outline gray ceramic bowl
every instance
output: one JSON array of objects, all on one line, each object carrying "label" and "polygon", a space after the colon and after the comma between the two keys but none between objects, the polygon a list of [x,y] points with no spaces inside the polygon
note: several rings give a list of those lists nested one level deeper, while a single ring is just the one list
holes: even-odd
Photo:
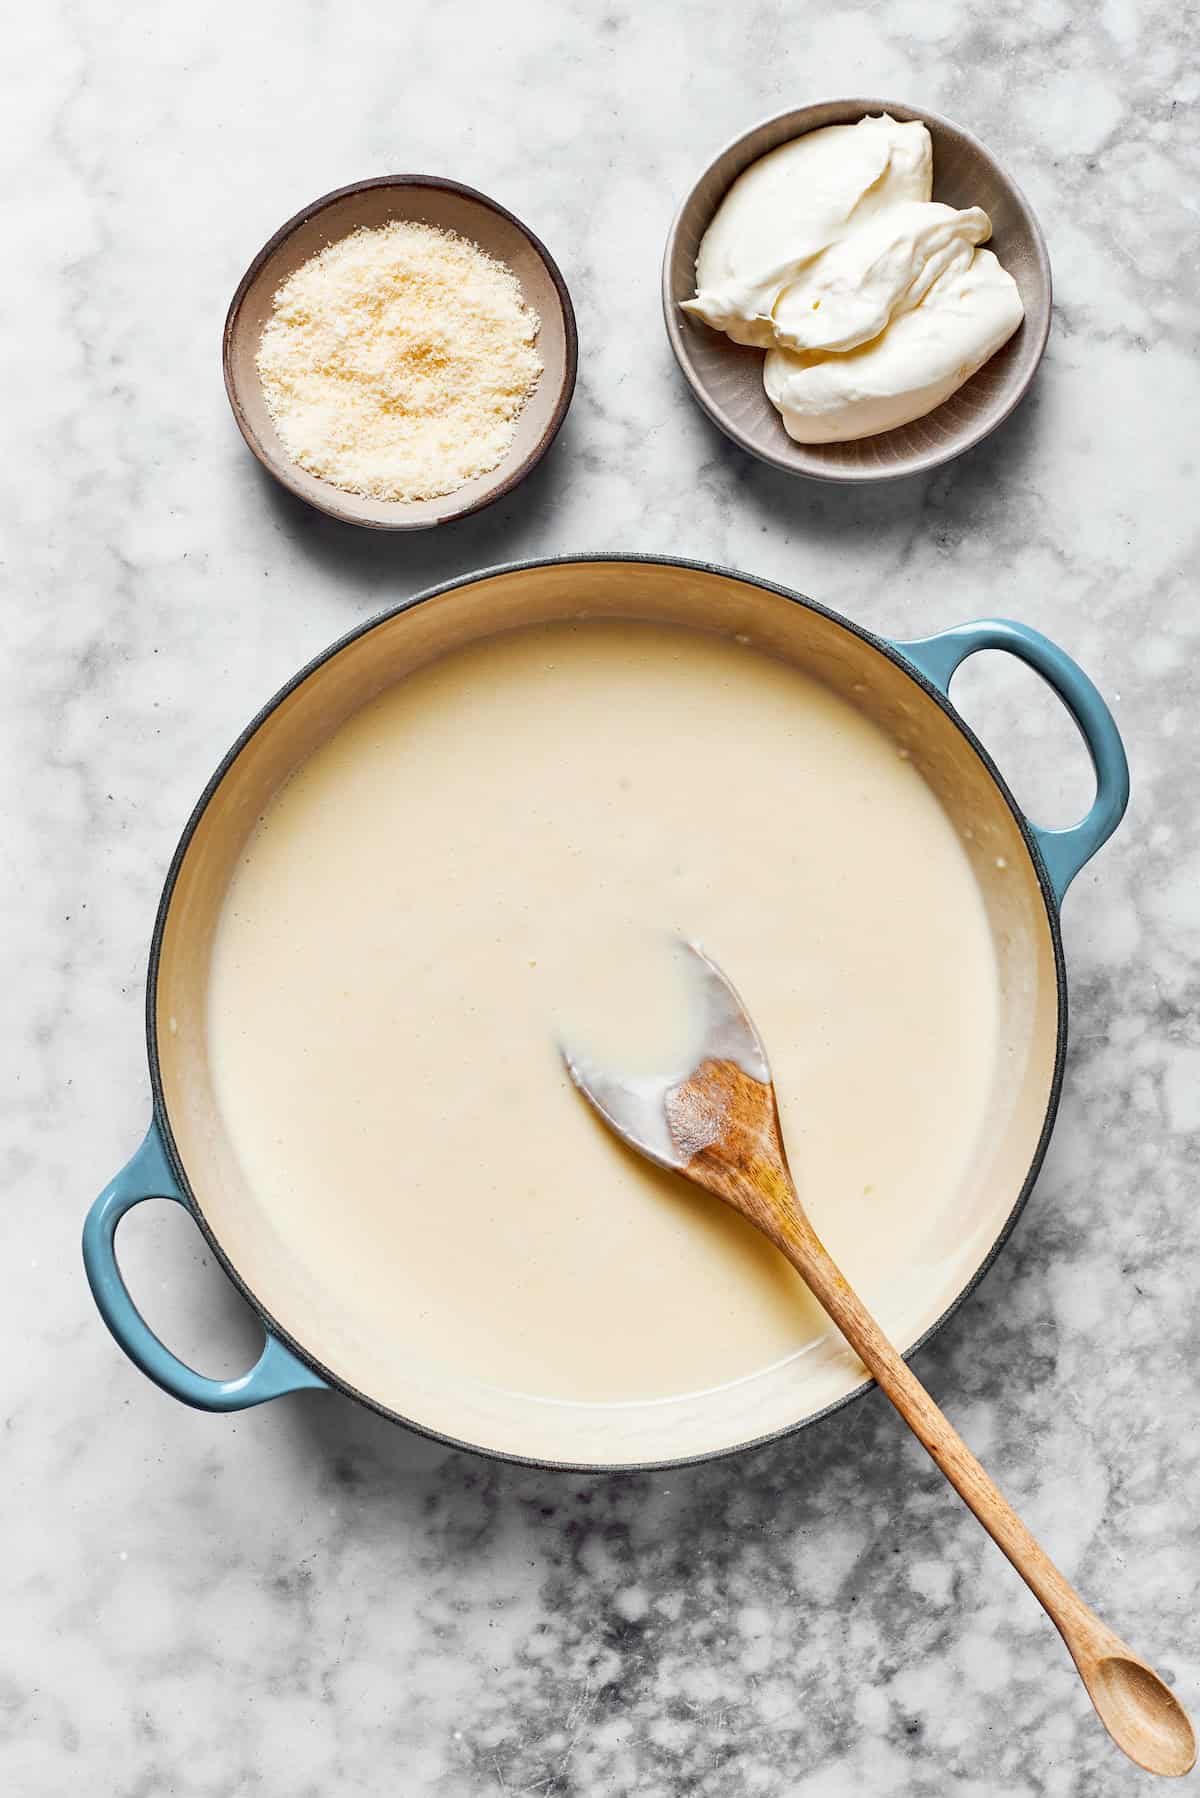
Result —
[{"label": "gray ceramic bowl", "polygon": [[[1009,415],[1028,388],[1043,353],[1050,325],[1052,292],[1050,266],[1040,227],[1025,197],[987,150],[966,131],[933,113],[884,99],[847,99],[802,107],[756,127],[727,147],[705,171],[682,204],[667,239],[662,276],[664,317],[671,347],[696,399],[716,425],[748,452],[788,472],[835,482],[863,482],[914,474],[934,468],[975,445]],[[804,445],[791,441],[762,387],[763,351],[741,346],[678,309],[695,291],[695,261],[701,239],[730,186],[745,169],[768,152],[812,130],[886,112],[900,121],[923,120],[933,140],[933,198],[954,207],[982,206],[993,220],[991,247],[1017,283],[1025,309],[1025,320],[1007,344],[943,405],[905,427],[846,444]]]},{"label": "gray ceramic bowl", "polygon": [[[400,175],[363,181],[324,195],[287,222],[258,253],[240,282],[229,309],[224,330],[223,363],[226,389],[239,428],[256,457],[284,486],[318,509],[344,521],[390,530],[424,529],[477,511],[514,488],[540,460],[559,430],[573,396],[577,365],[577,336],[573,305],[558,267],[538,238],[502,206],[476,190],[446,179],[416,175]],[[394,219],[411,220],[457,232],[509,266],[542,323],[537,343],[545,369],[519,420],[514,442],[499,466],[446,496],[415,502],[387,501],[347,493],[294,464],[275,430],[254,363],[277,288],[318,251],[361,227],[379,227]]]}]

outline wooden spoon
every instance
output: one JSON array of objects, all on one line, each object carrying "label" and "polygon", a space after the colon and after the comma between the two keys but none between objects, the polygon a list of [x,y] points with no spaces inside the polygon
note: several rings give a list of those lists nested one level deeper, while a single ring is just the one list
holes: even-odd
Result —
[{"label": "wooden spoon", "polygon": [[1097,1712],[1112,1738],[1136,1764],[1159,1775],[1187,1774],[1196,1760],[1196,1742],[1189,1717],[1163,1680],[1091,1611],[1048,1557],[850,1287],[815,1232],[800,1203],[786,1160],[774,1087],[762,1043],[736,992],[714,963],[690,943],[707,1020],[692,1066],[681,1073],[625,1078],[602,1070],[563,1047],[564,1060],[575,1084],[619,1138],[658,1164],[681,1173],[739,1211],[789,1259],[943,1473],[1037,1597],[1065,1642]]}]

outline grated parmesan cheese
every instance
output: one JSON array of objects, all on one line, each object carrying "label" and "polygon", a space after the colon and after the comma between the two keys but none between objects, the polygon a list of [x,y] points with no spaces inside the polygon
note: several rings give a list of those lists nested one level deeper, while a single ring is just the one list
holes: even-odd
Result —
[{"label": "grated parmesan cheese", "polygon": [[381,499],[414,501],[445,495],[496,467],[512,444],[518,418],[543,369],[535,343],[540,324],[511,270],[462,237],[424,224],[396,221],[380,228],[364,228],[331,245],[298,269],[279,289],[255,359],[268,406],[286,451],[298,465],[346,491]]}]

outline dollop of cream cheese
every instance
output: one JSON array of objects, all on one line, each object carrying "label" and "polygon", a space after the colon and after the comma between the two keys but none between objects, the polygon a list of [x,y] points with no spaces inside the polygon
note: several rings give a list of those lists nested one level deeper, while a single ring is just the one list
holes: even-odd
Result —
[{"label": "dollop of cream cheese", "polygon": [[958,210],[932,201],[932,140],[922,122],[900,123],[884,115],[815,131],[766,155],[742,174],[724,199],[698,249],[696,297],[683,307],[737,342],[765,349],[764,385],[792,439],[810,444],[872,436],[921,417],[942,403],[1008,340],[1024,317],[1017,286],[992,253],[978,248],[991,236],[991,220],[978,206]]}]

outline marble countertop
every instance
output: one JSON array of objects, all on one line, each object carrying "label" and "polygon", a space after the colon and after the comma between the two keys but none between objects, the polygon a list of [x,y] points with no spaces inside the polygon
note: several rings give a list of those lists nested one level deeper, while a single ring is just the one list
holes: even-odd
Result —
[{"label": "marble countertop", "polygon": [[[1196,39],[1166,0],[896,1],[887,6],[468,3],[121,7],[54,3],[23,13],[23,49],[3,73],[7,210],[0,529],[8,595],[4,693],[4,1366],[0,1540],[0,1787],[15,1798],[56,1798],[69,1789],[135,1798],[342,1798],[343,1794],[825,1798],[1108,1798],[1144,1780],[1108,1746],[1042,1614],[876,1394],[791,1442],[686,1472],[597,1479],[511,1469],[420,1442],[346,1402],[299,1397],[224,1420],[177,1406],[132,1370],[100,1326],[81,1275],[77,1239],[85,1205],[138,1141],[149,1111],[141,1016],[147,932],[177,832],[222,748],[295,666],[374,610],[459,571],[540,552],[627,548],[707,557],[791,584],[883,631],[913,636],[991,609],[1030,620],[1070,647],[1106,692],[1128,742],[1135,792],[1126,824],[1071,890],[1064,916],[1074,1018],[1065,1096],[1049,1159],[1017,1233],[980,1290],[918,1359],[918,1370],[1092,1603],[1199,1702],[1200,1358],[1194,1289],[1200,1254],[1200,858],[1196,686],[1194,167],[1184,121],[1197,101]],[[670,359],[659,318],[658,260],[673,206],[713,149],[763,115],[843,91],[895,95],[961,120],[1005,159],[1041,215],[1057,279],[1053,336],[1035,391],[993,440],[932,477],[858,492],[793,482],[732,450],[692,405]],[[263,478],[233,427],[220,381],[219,327],[241,269],[283,217],[343,181],[400,168],[446,173],[493,192],[544,237],[564,270],[580,315],[580,384],[562,439],[524,488],[472,521],[415,538],[358,533],[307,511]],[[183,1215],[149,1205],[128,1221],[125,1266],[152,1322],[212,1373],[245,1366],[254,1333]],[[955,688],[1033,813],[1063,823],[1087,800],[1084,757],[1062,714],[1023,670],[980,656]]]}]

